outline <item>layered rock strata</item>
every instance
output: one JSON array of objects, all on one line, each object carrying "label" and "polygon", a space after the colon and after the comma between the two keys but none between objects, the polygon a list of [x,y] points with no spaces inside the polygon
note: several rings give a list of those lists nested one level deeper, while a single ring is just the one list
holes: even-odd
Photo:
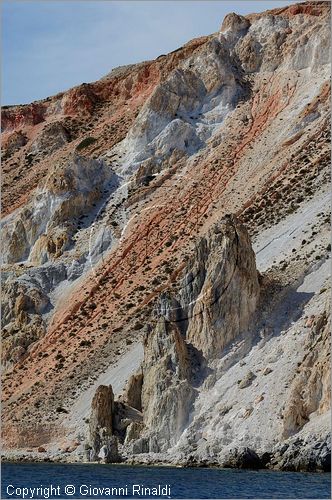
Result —
[{"label": "layered rock strata", "polygon": [[[261,463],[267,467],[324,469],[329,459],[328,387],[326,372],[329,360],[323,333],[313,340],[308,320],[330,314],[326,305],[329,246],[330,80],[330,5],[326,2],[307,2],[246,16],[229,14],[218,32],[192,41],[158,59],[116,69],[99,81],[83,85],[31,105],[5,107],[2,111],[4,314],[3,432],[6,449],[66,460],[82,460],[91,402],[98,385],[112,385],[115,396],[116,427],[112,430],[119,443],[119,450],[125,460],[231,464]],[[245,224],[253,242],[259,276],[254,279],[254,259],[241,226],[228,218],[226,235],[214,233],[224,216],[232,212]],[[236,226],[241,247],[249,247],[235,267],[237,245]],[[158,419],[158,401],[164,405],[168,420]],[[146,349],[141,371],[142,343],[145,337]],[[176,391],[181,387],[183,398],[177,400]],[[151,381],[155,376],[159,385],[153,388]]]}]

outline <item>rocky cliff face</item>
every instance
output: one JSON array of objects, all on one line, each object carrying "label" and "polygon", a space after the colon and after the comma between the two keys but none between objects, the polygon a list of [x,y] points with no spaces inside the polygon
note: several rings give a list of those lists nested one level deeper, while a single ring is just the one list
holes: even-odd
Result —
[{"label": "rocky cliff face", "polygon": [[294,435],[309,421],[312,414],[321,415],[327,412],[330,407],[331,401],[331,382],[329,374],[330,366],[330,349],[329,342],[330,308],[328,304],[327,310],[325,310],[317,317],[313,316],[308,319],[309,326],[311,330],[309,336],[305,349],[305,354],[302,361],[299,365],[294,379],[286,406],[283,420],[284,422],[284,436],[287,437]]},{"label": "rocky cliff face", "polygon": [[113,430],[114,395],[111,386],[99,386],[93,398],[91,406],[91,412],[89,424],[89,442],[91,449],[91,454],[89,458],[93,460],[97,459],[100,453],[109,460],[112,453],[111,447]]},{"label": "rocky cliff face", "polygon": [[[7,362],[19,359],[30,345],[45,333],[46,327],[44,316],[52,310],[53,306],[50,294],[60,282],[66,280],[73,281],[82,273],[87,261],[94,249],[92,245],[78,257],[77,249],[73,248],[77,232],[84,224],[83,220],[91,215],[106,193],[112,190],[116,184],[116,175],[103,161],[97,161],[74,155],[67,164],[59,164],[49,176],[45,184],[34,195],[28,204],[4,220],[2,232],[4,240],[2,248],[2,259],[5,264],[13,264],[25,262],[19,271],[8,268],[5,274],[3,303],[4,313],[2,319],[2,325],[4,329],[4,339],[3,360]],[[64,262],[59,259],[67,249],[68,254]],[[82,239],[89,240],[89,229]]]},{"label": "rocky cliff face", "polygon": [[[76,461],[85,458],[84,442],[94,450],[93,458],[109,461],[109,449],[118,446],[121,458],[140,462],[156,460],[180,463],[253,464],[267,467],[324,469],[328,463],[329,403],[327,325],[329,237],[328,191],[329,187],[330,11],[328,2],[307,2],[244,17],[233,13],[225,17],[218,32],[192,41],[155,60],[115,69],[99,81],[80,86],[31,105],[6,107],[2,111],[3,145],[3,364],[3,428],[6,448],[34,455],[40,445],[48,456]],[[112,445],[89,445],[91,435],[100,437],[98,416],[94,430],[89,432],[90,405],[98,386],[113,387]],[[97,415],[100,399],[98,395],[91,413]]]},{"label": "rocky cliff face", "polygon": [[[199,241],[194,255],[185,266],[183,273],[176,277],[174,284],[177,290],[162,295],[156,311],[156,326],[147,334],[144,344],[144,359],[142,367],[143,382],[142,389],[142,408],[144,422],[149,434],[148,438],[143,438],[140,444],[145,450],[155,452],[165,451],[177,442],[188,423],[197,392],[196,387],[200,385],[211,360],[220,356],[223,349],[235,338],[248,329],[259,298],[259,287],[254,254],[251,247],[248,234],[243,226],[233,217],[227,216],[212,228],[206,236]],[[134,445],[135,450],[140,445]]]},{"label": "rocky cliff face", "polygon": [[180,330],[176,324],[168,324],[162,319],[153,332],[151,332],[145,342],[144,349],[142,398],[143,416],[148,435],[133,445],[133,451],[154,452],[166,451],[170,446],[176,443],[188,422],[189,414],[191,410],[195,396],[195,390],[192,385],[192,361],[187,344],[181,335]]}]

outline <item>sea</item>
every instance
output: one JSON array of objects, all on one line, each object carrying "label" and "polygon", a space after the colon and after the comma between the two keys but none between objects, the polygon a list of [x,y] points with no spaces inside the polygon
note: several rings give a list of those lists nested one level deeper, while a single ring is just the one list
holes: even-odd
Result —
[{"label": "sea", "polygon": [[23,499],[46,499],[50,498],[65,499],[144,498],[207,499],[326,499],[331,498],[331,481],[329,473],[301,473],[270,471],[257,471],[210,468],[187,468],[114,465],[33,463],[1,463],[1,498]]}]

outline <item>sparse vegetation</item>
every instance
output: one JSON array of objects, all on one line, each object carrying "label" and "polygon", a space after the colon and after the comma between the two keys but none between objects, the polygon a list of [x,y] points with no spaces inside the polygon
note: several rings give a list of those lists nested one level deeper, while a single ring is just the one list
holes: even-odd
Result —
[{"label": "sparse vegetation", "polygon": [[91,145],[97,141],[97,139],[93,137],[90,136],[85,138],[77,145],[76,150],[79,151],[80,151],[85,148]]}]

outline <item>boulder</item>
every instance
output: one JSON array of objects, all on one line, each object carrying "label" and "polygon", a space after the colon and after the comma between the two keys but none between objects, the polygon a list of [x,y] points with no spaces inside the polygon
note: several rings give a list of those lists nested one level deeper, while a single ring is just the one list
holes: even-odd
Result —
[{"label": "boulder", "polygon": [[99,453],[98,452],[98,457],[102,462],[106,463],[110,463],[119,462],[120,460],[119,454],[118,451],[118,442],[117,437],[113,436],[109,438],[108,442],[101,447]]},{"label": "boulder", "polygon": [[137,440],[139,439],[141,435],[144,428],[144,424],[141,422],[131,422],[128,426],[126,430],[125,444],[127,444],[132,441]]},{"label": "boulder", "polygon": [[259,457],[255,451],[247,447],[242,448],[238,448],[230,449],[221,460],[221,465],[226,468],[249,469],[259,469],[264,467]]},{"label": "boulder", "polygon": [[239,384],[239,388],[243,389],[244,388],[249,387],[252,383],[256,376],[253,372],[249,371],[245,376],[240,382]]},{"label": "boulder", "polygon": [[226,15],[223,21],[220,29],[221,33],[229,32],[236,33],[243,31],[246,31],[250,26],[250,22],[248,19],[241,15],[237,14],[233,12]]},{"label": "boulder", "polygon": [[121,401],[114,401],[113,418],[113,433],[117,436],[121,443],[124,441],[126,434],[127,429],[130,424],[135,423],[142,423],[142,416],[141,412],[134,408],[128,405]]},{"label": "boulder", "polygon": [[307,436],[295,436],[277,445],[272,457],[271,462],[274,468],[282,470],[297,471],[326,472],[330,472],[331,468],[331,439],[330,432],[324,436],[317,436],[313,435]]}]

